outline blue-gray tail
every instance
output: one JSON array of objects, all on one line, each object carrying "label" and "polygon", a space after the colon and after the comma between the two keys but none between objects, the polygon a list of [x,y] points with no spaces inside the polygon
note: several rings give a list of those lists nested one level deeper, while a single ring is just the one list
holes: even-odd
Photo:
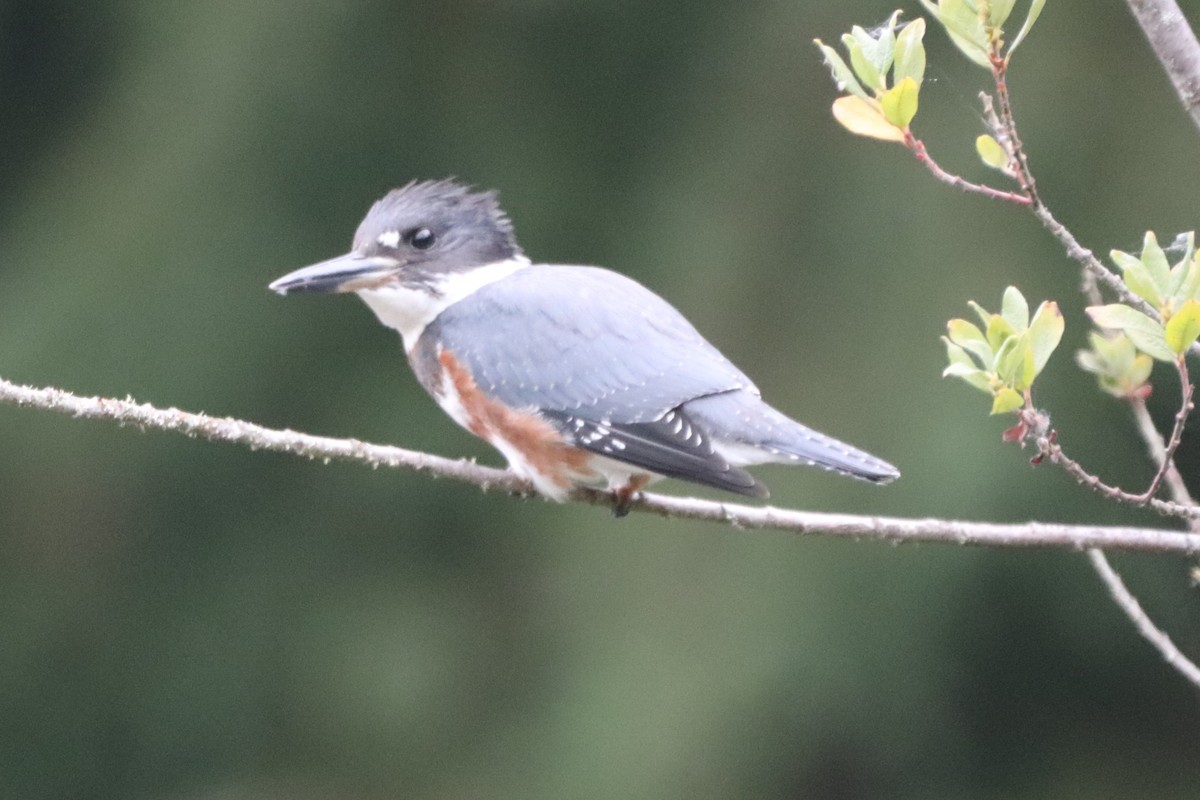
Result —
[{"label": "blue-gray tail", "polygon": [[743,466],[761,463],[805,463],[877,483],[887,483],[899,477],[900,473],[894,466],[868,453],[806,427],[778,411],[750,392],[739,390],[699,398],[683,405],[684,412],[708,432],[718,453],[733,465]]}]

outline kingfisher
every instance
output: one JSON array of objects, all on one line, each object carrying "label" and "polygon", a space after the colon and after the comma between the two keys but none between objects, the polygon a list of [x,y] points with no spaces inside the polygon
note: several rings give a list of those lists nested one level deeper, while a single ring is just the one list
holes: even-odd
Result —
[{"label": "kingfisher", "polygon": [[491,444],[507,459],[510,469],[552,500],[564,501],[577,485],[612,492],[617,513],[627,511],[638,491],[667,476],[756,498],[767,498],[769,489],[743,467],[766,463],[806,464],[882,485],[900,476],[894,465],[800,424],[765,402],[753,382],[701,335],[674,306],[633,279],[600,267],[533,264],[517,243],[512,224],[493,191],[478,191],[452,180],[410,182],[375,202],[359,225],[349,253],[289,273],[268,285],[276,293],[356,293],[384,325],[398,331],[416,379],[455,422]]}]

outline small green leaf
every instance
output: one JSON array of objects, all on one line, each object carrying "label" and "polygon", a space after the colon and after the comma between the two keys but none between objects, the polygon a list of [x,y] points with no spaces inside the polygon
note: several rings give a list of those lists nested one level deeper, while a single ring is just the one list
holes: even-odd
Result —
[{"label": "small green leaf", "polygon": [[990,323],[992,314],[974,301],[968,301],[968,305],[978,316],[984,328],[986,328]]},{"label": "small green leaf", "polygon": [[987,69],[991,69],[988,37],[976,10],[959,0],[942,0],[936,5],[928,0],[921,0],[922,4],[944,27],[953,44],[971,60]]},{"label": "small green leaf", "polygon": [[1090,307],[1085,310],[1098,326],[1124,332],[1140,350],[1156,359],[1174,363],[1177,354],[1166,344],[1164,327],[1157,321],[1130,307],[1120,304]]},{"label": "small green leaf", "polygon": [[965,320],[959,319],[952,319],[947,324],[947,332],[950,342],[973,354],[979,362],[980,366],[989,369],[993,367],[993,350],[978,327]]},{"label": "small green leaf", "polygon": [[1150,356],[1143,354],[1139,354],[1133,361],[1129,368],[1127,373],[1129,378],[1130,390],[1138,388],[1146,383],[1152,371],[1153,361]]},{"label": "small green leaf", "polygon": [[1010,168],[1008,155],[1001,144],[992,136],[985,134],[978,136],[975,143],[978,155],[985,165],[997,170],[1006,171]]},{"label": "small green leaf", "polygon": [[1181,291],[1188,277],[1189,269],[1195,254],[1195,232],[1189,232],[1176,239],[1182,238],[1186,244],[1184,255],[1171,269],[1171,284],[1167,294],[1178,299],[1188,299],[1180,297]]},{"label": "small green leaf", "polygon": [[1099,354],[1091,350],[1080,350],[1076,352],[1076,361],[1079,367],[1087,372],[1096,373],[1101,373],[1104,369],[1104,363]]},{"label": "small green leaf", "polygon": [[1165,295],[1169,293],[1171,280],[1170,269],[1165,253],[1158,243],[1152,230],[1145,233],[1143,249],[1141,255],[1141,260],[1160,295]]},{"label": "small green leaf", "polygon": [[1026,355],[1026,344],[1023,336],[1010,336],[1003,341],[996,353],[996,373],[1001,382],[1010,385],[1019,383],[1021,372],[1021,365]]},{"label": "small green leaf", "polygon": [[867,100],[855,95],[848,95],[836,99],[831,107],[834,118],[849,131],[856,134],[885,141],[903,142],[905,138],[904,132],[887,121],[875,101]]},{"label": "small green leaf", "polygon": [[884,93],[880,99],[884,117],[891,124],[902,130],[907,130],[918,109],[919,84],[910,77],[905,77],[895,86]]},{"label": "small green leaf", "polygon": [[1200,252],[1197,252],[1189,263],[1182,286],[1176,294],[1176,297],[1183,300],[1192,299],[1200,299]]},{"label": "small green leaf", "polygon": [[990,27],[997,28],[1002,28],[1011,13],[1016,0],[991,0],[988,7],[987,23]]},{"label": "small green leaf", "polygon": [[1151,373],[1153,360],[1146,354],[1137,354],[1131,341],[1123,333],[1108,337],[1094,331],[1088,335],[1092,349],[1078,351],[1075,359],[1082,369],[1095,374],[1102,390],[1118,398],[1127,399],[1143,389]]},{"label": "small green leaf", "polygon": [[1200,252],[1196,252],[1184,268],[1180,287],[1172,295],[1178,300],[1185,301],[1189,299],[1200,299]]},{"label": "small green leaf", "polygon": [[1003,297],[1001,314],[1015,331],[1023,331],[1029,327],[1029,309],[1027,301],[1019,290],[1013,286],[1008,286],[1005,291]]},{"label": "small green leaf", "polygon": [[1170,317],[1165,326],[1165,338],[1167,346],[1178,356],[1182,357],[1200,335],[1200,302],[1193,300],[1188,300]]},{"label": "small green leaf", "polygon": [[941,337],[946,346],[948,361],[952,364],[960,364],[970,368],[976,368],[977,366],[975,362],[965,349],[954,343],[947,337]]},{"label": "small green leaf", "polygon": [[1113,250],[1109,253],[1113,261],[1122,271],[1124,281],[1131,290],[1156,308],[1162,307],[1162,295],[1149,271],[1141,259],[1119,250]]},{"label": "small green leaf", "polygon": [[959,377],[970,385],[988,394],[992,393],[990,377],[982,370],[961,364],[951,364],[943,370],[942,377]]},{"label": "small green leaf", "polygon": [[814,41],[821,51],[839,90],[845,91],[866,101],[869,97],[849,67],[835,50],[816,39]]},{"label": "small green leaf", "polygon": [[[851,65],[859,80],[867,87],[877,92],[883,91],[885,87],[883,76],[865,51],[862,43],[858,36],[850,34],[843,34],[842,41],[848,53]],[[855,26],[855,32],[862,32],[861,28]],[[864,31],[863,35],[870,39]]]},{"label": "small green leaf", "polygon": [[1024,23],[1016,36],[1012,41],[1008,48],[1008,58],[1013,52],[1028,34],[1041,12],[1045,4],[1045,0],[1032,0],[1031,4]]},{"label": "small green leaf", "polygon": [[1041,303],[1030,324],[1027,332],[1032,368],[1034,377],[1041,372],[1061,340],[1065,327],[1065,323],[1057,303],[1049,300]]},{"label": "small green leaf", "polygon": [[1024,400],[1021,394],[1009,387],[1004,387],[995,394],[993,405],[991,412],[992,415],[1007,413],[1020,409],[1024,404]]},{"label": "small green leaf", "polygon": [[926,63],[926,57],[923,41],[926,25],[924,18],[917,18],[905,26],[896,39],[894,62],[894,82],[898,83],[908,76],[919,84],[922,84]]},{"label": "small green leaf", "polygon": [[1012,327],[1001,315],[994,314],[989,317],[986,332],[987,341],[991,345],[992,349],[998,353],[1005,341],[1014,336],[1014,331]]}]

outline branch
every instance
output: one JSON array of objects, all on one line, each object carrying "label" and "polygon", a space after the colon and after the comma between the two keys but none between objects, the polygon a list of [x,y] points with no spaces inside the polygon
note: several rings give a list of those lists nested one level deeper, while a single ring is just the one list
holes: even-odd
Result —
[{"label": "branch", "polygon": [[[1143,399],[1135,396],[1131,401],[1131,408],[1140,434],[1146,444],[1149,454],[1156,465],[1161,468],[1165,465],[1164,480],[1174,500],[1180,504],[1192,506],[1196,505],[1174,462],[1165,462],[1165,443],[1154,424]],[[1195,530],[1200,528],[1199,520],[1192,520],[1191,527]]]},{"label": "branch", "polygon": [[1161,514],[1189,519],[1200,519],[1200,507],[1133,494],[1118,487],[1105,483],[1096,475],[1089,472],[1075,460],[1068,456],[1057,442],[1057,435],[1052,431],[1049,435],[1036,438],[1036,444],[1040,457],[1058,465],[1078,482],[1105,497],[1120,503],[1145,506]]},{"label": "branch", "polygon": [[1173,429],[1170,438],[1162,452],[1154,457],[1158,467],[1149,486],[1140,498],[1144,503],[1155,495],[1167,473],[1175,470],[1174,455],[1181,442],[1186,420],[1193,407],[1193,387],[1190,381],[1186,360],[1181,357],[1175,362],[1181,384],[1182,400],[1181,405],[1175,416]]},{"label": "branch", "polygon": [[1101,578],[1114,601],[1133,623],[1138,632],[1156,648],[1168,664],[1180,673],[1195,686],[1200,687],[1200,669],[1179,650],[1166,633],[1157,627],[1142,608],[1136,597],[1129,591],[1120,577],[1110,565],[1103,552],[1096,549],[1089,549],[1087,554],[1094,569]]},{"label": "branch", "polygon": [[1175,0],[1127,0],[1129,6],[1173,84],[1182,104],[1196,125],[1200,128],[1200,44]]},{"label": "branch", "polygon": [[[717,522],[744,529],[773,529],[803,534],[904,543],[920,542],[1018,548],[1051,548],[1079,550],[1090,548],[1190,555],[1200,553],[1200,535],[1153,528],[1073,525],[1035,522],[1014,525],[931,519],[911,519],[788,510],[644,493],[634,499],[629,509],[665,517]],[[161,409],[129,399],[82,397],[57,389],[22,386],[0,379],[0,403],[34,407],[86,419],[103,419],[141,428],[177,432],[188,436],[299,455],[312,459],[357,461],[375,467],[406,468],[475,485],[485,491],[498,490],[524,496],[535,494],[531,485],[507,471],[390,446],[371,444],[356,440],[319,437],[288,430],[275,430],[232,418],[220,418],[174,409]],[[581,489],[571,495],[578,502],[613,508],[617,502],[611,493]]]},{"label": "branch", "polygon": [[1058,220],[1040,197],[1027,155],[1020,138],[1007,85],[1007,63],[997,56],[993,58],[993,74],[1000,111],[996,112],[991,97],[983,92],[980,96],[985,116],[997,134],[999,140],[1007,146],[1011,159],[1011,168],[1018,183],[1028,199],[1030,210],[1047,231],[1059,242],[1068,257],[1075,261],[1083,268],[1086,286],[1098,281],[1109,289],[1125,303],[1134,307],[1155,319],[1160,319],[1158,312],[1144,300],[1132,292],[1121,278],[1102,263],[1091,250],[1083,246],[1069,229]]},{"label": "branch", "polygon": [[935,178],[968,193],[973,193],[1023,206],[1031,205],[1031,199],[1024,195],[996,189],[987,185],[974,183],[965,179],[958,175],[947,172],[929,154],[922,140],[916,138],[906,131],[904,144],[913,154],[915,158],[927,168]]}]

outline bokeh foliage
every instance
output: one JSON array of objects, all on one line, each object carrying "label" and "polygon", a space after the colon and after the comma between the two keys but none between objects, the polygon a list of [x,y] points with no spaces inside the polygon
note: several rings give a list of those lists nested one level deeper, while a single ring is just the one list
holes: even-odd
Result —
[{"label": "bokeh foliage", "polygon": [[[508,499],[425,477],[318,464],[0,407],[0,795],[18,797],[825,797],[1194,796],[1198,716],[1192,695],[1129,630],[1078,556],[806,540]],[[1082,319],[1076,269],[1024,213],[936,185],[903,151],[846,135],[827,113],[834,94],[812,40],[891,15],[894,4],[567,1],[295,2],[0,0],[0,373],[6,377],[491,460],[497,458],[443,418],[407,373],[397,340],[352,299],[283,301],[264,290],[273,276],[342,250],[371,199],[409,178],[453,176],[501,190],[525,248],[537,259],[612,265],[667,295],[786,411],[898,463],[905,477],[885,490],[811,471],[765,469],[777,503],[807,508],[1000,520],[1159,521],[1105,504],[1045,467],[1036,470],[940,375],[946,355],[935,338],[968,297],[990,305],[1011,284]],[[1009,77],[1026,140],[1046,198],[1096,252],[1139,250],[1144,230],[1194,230],[1200,142],[1122,4],[1051,0]],[[1075,454],[1115,481],[1143,483],[1151,473],[1121,403],[1097,393],[1093,377],[1057,358],[1036,389]],[[922,135],[947,167],[980,178],[976,95],[987,79],[931,26],[921,99]],[[1200,652],[1195,596],[1178,561],[1126,558],[1119,565],[1185,651]],[[1177,457],[1186,476],[1200,474],[1200,452],[1186,440]],[[1177,392],[1167,386],[1150,403],[1163,421]],[[1085,346],[1086,325],[1066,330],[1066,352]]]}]

